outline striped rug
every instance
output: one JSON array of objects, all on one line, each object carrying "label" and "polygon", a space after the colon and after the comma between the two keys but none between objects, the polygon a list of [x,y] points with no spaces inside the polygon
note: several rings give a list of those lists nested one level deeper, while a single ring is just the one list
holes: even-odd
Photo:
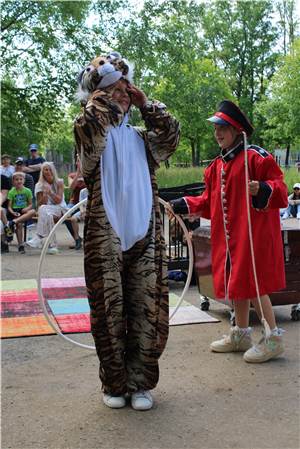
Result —
[{"label": "striped rug", "polygon": [[[1,281],[1,338],[19,337],[56,334],[45,317],[39,302],[37,288],[36,280],[33,279],[23,280]],[[42,288],[46,306],[49,314],[53,316],[57,323],[62,333],[75,333],[90,332],[89,307],[86,295],[86,290],[84,278],[76,277],[78,278],[51,278],[42,280]],[[184,302],[169,324],[173,325],[214,322],[218,321],[196,307]],[[170,315],[178,301],[178,297],[174,293],[170,293]]]}]

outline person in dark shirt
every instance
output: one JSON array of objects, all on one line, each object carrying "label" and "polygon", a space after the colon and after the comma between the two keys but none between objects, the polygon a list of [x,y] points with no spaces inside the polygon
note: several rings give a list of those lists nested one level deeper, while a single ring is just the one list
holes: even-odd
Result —
[{"label": "person in dark shirt", "polygon": [[5,253],[9,252],[8,242],[12,241],[13,237],[13,234],[8,225],[7,215],[8,201],[7,197],[8,193],[12,186],[11,178],[9,178],[1,173],[1,183],[0,187],[1,191],[0,195],[1,215],[1,220],[3,227],[3,233],[1,233],[1,253]]},{"label": "person in dark shirt", "polygon": [[[28,173],[25,173],[25,181],[24,185],[25,187],[30,189],[33,195],[34,195],[34,187],[35,185],[34,180],[32,175]],[[15,162],[15,172],[25,172],[25,162],[23,158],[22,157],[18,157]]]},{"label": "person in dark shirt", "polygon": [[26,165],[23,170],[26,173],[28,173],[32,175],[34,182],[36,185],[39,179],[41,169],[41,165],[45,162],[44,158],[38,155],[38,145],[36,144],[32,144],[29,146],[29,150],[31,154],[31,158],[27,159],[25,163]]}]

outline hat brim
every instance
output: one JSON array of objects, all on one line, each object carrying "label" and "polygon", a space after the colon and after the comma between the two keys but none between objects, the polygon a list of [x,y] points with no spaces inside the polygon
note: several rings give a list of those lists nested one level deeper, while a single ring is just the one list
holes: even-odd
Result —
[{"label": "hat brim", "polygon": [[31,148],[30,151],[38,151],[38,149],[36,148]]},{"label": "hat brim", "polygon": [[207,119],[207,121],[210,121],[212,123],[220,125],[224,125],[229,126],[230,124],[230,123],[226,121],[221,118],[216,116],[213,116]]}]

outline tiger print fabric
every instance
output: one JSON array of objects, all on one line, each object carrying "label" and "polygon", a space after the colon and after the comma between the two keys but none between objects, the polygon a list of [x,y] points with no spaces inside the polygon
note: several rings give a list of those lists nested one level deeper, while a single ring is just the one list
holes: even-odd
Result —
[{"label": "tiger print fabric", "polygon": [[141,112],[147,129],[136,129],[144,140],[151,178],[153,197],[152,216],[147,236],[125,252],[121,251],[120,241],[109,222],[102,202],[100,172],[100,156],[105,148],[109,125],[116,126],[122,122],[123,114],[118,105],[112,102],[110,92],[96,91],[92,95],[83,112],[76,120],[74,128],[77,152],[81,157],[83,175],[89,192],[84,231],[84,262],[87,290],[91,313],[91,329],[100,363],[100,376],[103,392],[117,394],[131,393],[142,389],[146,390],[153,389],[157,385],[159,374],[158,360],[164,349],[168,338],[168,294],[167,265],[155,170],[161,161],[166,160],[177,148],[179,137],[179,123],[164,110],[156,107],[154,103]]}]

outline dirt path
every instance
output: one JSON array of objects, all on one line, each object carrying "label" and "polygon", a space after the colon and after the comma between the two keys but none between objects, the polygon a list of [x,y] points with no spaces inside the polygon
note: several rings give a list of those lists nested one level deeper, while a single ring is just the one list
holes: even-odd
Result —
[{"label": "dirt path", "polygon": [[[240,354],[214,354],[209,351],[209,342],[228,331],[228,313],[223,306],[213,302],[210,312],[222,321],[216,324],[191,325],[171,327],[169,341],[161,360],[161,377],[158,387],[154,391],[155,407],[149,412],[135,412],[129,406],[121,410],[111,410],[102,405],[98,377],[98,362],[95,353],[69,345],[57,336],[10,339],[2,341],[2,449],[154,449],[180,448],[196,449],[237,448],[250,449],[267,448],[278,449],[299,448],[299,322],[290,321],[290,306],[276,307],[277,323],[286,330],[285,338],[287,350],[284,358],[256,366],[245,364]],[[82,275],[82,251],[68,250],[69,238],[65,230],[61,235],[62,251],[58,256],[48,256],[45,270],[49,275],[58,277]],[[35,277],[39,258],[38,250],[19,256],[14,245],[9,253],[2,257],[3,279],[27,279]],[[196,287],[190,290],[190,298],[195,303],[200,303]],[[255,340],[259,338],[260,329],[253,315]],[[89,336],[81,336],[83,340],[90,342]]]}]

